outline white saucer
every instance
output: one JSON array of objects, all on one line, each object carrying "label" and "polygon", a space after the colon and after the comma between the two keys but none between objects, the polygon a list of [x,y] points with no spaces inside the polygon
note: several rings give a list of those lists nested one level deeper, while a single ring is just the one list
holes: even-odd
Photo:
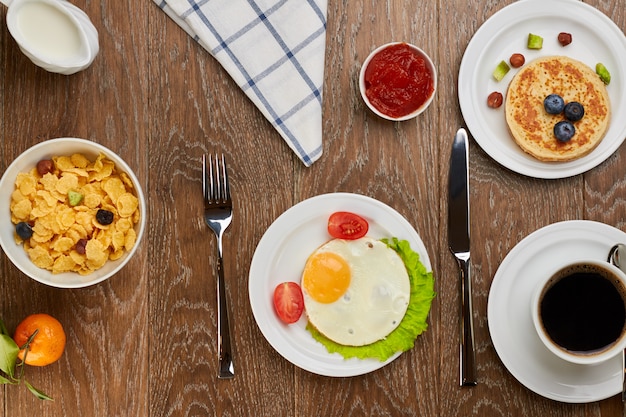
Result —
[{"label": "white saucer", "polygon": [[[569,177],[589,170],[600,164],[615,152],[626,138],[626,117],[620,116],[626,112],[626,59],[626,37],[614,22],[595,8],[578,0],[519,0],[505,7],[490,17],[475,33],[467,47],[460,65],[458,84],[459,102],[464,119],[473,137],[483,150],[497,162],[515,172],[532,177],[549,179]],[[542,162],[523,152],[511,137],[505,122],[504,106],[494,109],[487,107],[487,97],[493,90],[504,94],[511,79],[517,70],[512,68],[502,81],[496,83],[491,74],[501,60],[507,61],[512,53],[523,53],[527,63],[540,56],[563,55],[579,60],[595,70],[596,63],[601,62],[610,70],[612,78],[607,88],[610,97],[613,116],[604,139],[591,153],[577,160],[568,162]],[[530,51],[526,46],[528,33],[534,33],[544,37],[543,49]],[[563,48],[556,40],[560,31],[572,33],[572,43]]]},{"label": "white saucer", "polygon": [[327,231],[328,218],[335,211],[349,211],[359,215],[369,222],[368,236],[375,238],[395,237],[409,241],[412,249],[419,254],[421,263],[430,271],[431,265],[425,246],[418,234],[405,218],[389,206],[372,198],[356,194],[336,193],[321,195],[302,201],[286,211],[274,221],[260,240],[252,259],[249,276],[249,298],[254,317],[265,338],[278,353],[295,365],[310,372],[325,376],[342,377],[360,375],[379,369],[399,357],[399,352],[385,362],[372,359],[345,359],[338,353],[330,354],[323,345],[315,340],[305,328],[307,320],[305,313],[298,322],[290,325],[283,324],[274,311],[272,299],[275,286],[285,281],[299,282],[306,260],[313,251],[331,238]]},{"label": "white saucer", "polygon": [[503,260],[494,277],[488,298],[488,324],[494,347],[506,368],[522,384],[538,394],[554,400],[571,403],[585,403],[605,399],[621,392],[622,378],[622,357],[618,356],[601,364],[593,366],[576,365],[565,361],[552,354],[542,343],[533,326],[531,315],[530,300],[534,289],[546,271],[550,271],[556,259],[566,261],[584,258],[606,260],[610,249],[615,243],[626,242],[626,233],[605,224],[591,221],[578,220],[555,223],[535,231],[516,245]]}]

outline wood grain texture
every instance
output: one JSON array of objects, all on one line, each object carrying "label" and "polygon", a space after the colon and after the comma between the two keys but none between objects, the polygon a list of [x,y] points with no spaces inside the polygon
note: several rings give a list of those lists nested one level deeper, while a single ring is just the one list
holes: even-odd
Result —
[{"label": "wood grain texture", "polygon": [[[474,309],[479,385],[473,388],[458,387],[458,286],[456,265],[447,247],[447,174],[452,136],[463,123],[457,96],[458,69],[468,41],[485,20],[513,0],[468,2],[459,0],[329,1],[323,105],[324,156],[307,169],[214,59],[149,0],[130,2],[71,1],[88,13],[100,33],[100,53],[90,68],[72,76],[50,74],[32,64],[20,51],[4,25],[0,31],[0,170],[27,148],[46,139],[67,136],[87,138],[112,148],[127,161],[140,179],[148,202],[148,231],[133,261],[109,281],[86,289],[60,290],[43,286],[23,276],[3,254],[0,259],[0,316],[11,330],[27,313],[46,312],[58,317],[68,332],[67,350],[59,362],[44,368],[28,368],[27,380],[56,398],[51,404],[38,401],[23,387],[1,386],[0,416],[399,416],[485,416],[608,417],[622,414],[618,396],[590,404],[564,404],[546,399],[525,388],[504,368],[491,342],[487,320],[487,301],[493,276],[508,252],[525,236],[550,223],[573,219],[593,219],[626,230],[626,175],[623,168],[624,146],[596,169],[568,179],[546,181],[524,177],[501,167],[471,139],[470,160]],[[417,339],[414,348],[377,372],[352,378],[327,378],[299,369],[281,357],[263,337],[253,317],[249,302],[248,275],[255,249],[264,232],[281,213],[308,197],[338,191],[364,194],[392,206],[413,225],[426,245],[436,279],[436,297],[430,314],[428,330]],[[376,117],[363,104],[357,87],[361,62],[377,45],[400,40],[417,44],[433,58],[438,70],[438,91],[431,107],[415,120],[395,124]],[[229,381],[217,380],[215,238],[202,220],[201,159],[203,153],[225,153],[235,204],[234,220],[225,237],[224,250],[236,376]],[[588,0],[625,30],[626,16],[623,0]],[[4,22],[7,8],[0,8],[0,20]]]}]

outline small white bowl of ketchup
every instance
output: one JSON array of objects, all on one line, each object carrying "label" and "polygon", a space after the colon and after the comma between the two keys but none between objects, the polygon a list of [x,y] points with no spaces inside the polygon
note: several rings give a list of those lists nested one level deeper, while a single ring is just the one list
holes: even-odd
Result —
[{"label": "small white bowl of ketchup", "polygon": [[369,55],[362,65],[359,78],[359,86],[362,98],[370,109],[380,117],[394,121],[404,121],[415,117],[425,111],[433,100],[437,86],[437,76],[435,67],[429,56],[418,47],[404,42],[394,42],[380,46]]}]

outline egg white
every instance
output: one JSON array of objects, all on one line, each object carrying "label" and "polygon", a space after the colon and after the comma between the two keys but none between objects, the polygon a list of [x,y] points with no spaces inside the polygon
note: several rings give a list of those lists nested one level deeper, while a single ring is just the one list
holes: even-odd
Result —
[{"label": "egg white", "polygon": [[330,303],[321,303],[313,299],[302,284],[306,313],[311,324],[327,337],[337,343],[352,346],[363,346],[383,339],[399,325],[406,312],[410,297],[410,284],[406,267],[398,254],[382,242],[368,237],[364,237],[356,240],[333,239],[320,247],[310,256],[324,252],[332,252],[343,258],[351,268],[351,280],[347,291],[337,301]]}]

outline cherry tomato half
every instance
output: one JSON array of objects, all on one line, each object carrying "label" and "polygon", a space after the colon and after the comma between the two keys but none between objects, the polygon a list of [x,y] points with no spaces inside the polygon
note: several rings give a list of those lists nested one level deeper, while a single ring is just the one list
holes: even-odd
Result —
[{"label": "cherry tomato half", "polygon": [[353,213],[347,212],[335,212],[330,217],[328,223],[328,232],[332,237],[337,238],[351,240],[357,239],[365,236],[368,231],[369,226],[367,221],[361,217]]},{"label": "cherry tomato half", "polygon": [[275,310],[279,317],[284,323],[289,324],[297,322],[304,311],[304,301],[302,292],[300,286],[294,282],[284,282],[275,287],[273,299]]}]

